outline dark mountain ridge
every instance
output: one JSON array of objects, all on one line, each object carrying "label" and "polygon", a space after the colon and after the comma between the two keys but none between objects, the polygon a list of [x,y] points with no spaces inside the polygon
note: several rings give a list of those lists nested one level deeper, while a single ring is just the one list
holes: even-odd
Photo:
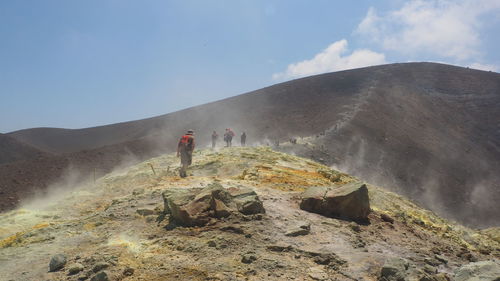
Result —
[{"label": "dark mountain ridge", "polygon": [[9,163],[22,160],[45,156],[48,154],[30,145],[24,143],[10,136],[4,134],[0,134],[0,165],[5,163]]}]

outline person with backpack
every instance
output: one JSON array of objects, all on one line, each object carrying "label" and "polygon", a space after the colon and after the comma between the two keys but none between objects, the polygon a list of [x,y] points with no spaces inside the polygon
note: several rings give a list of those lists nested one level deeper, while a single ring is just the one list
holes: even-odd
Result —
[{"label": "person with backpack", "polygon": [[231,147],[232,145],[232,138],[233,138],[235,134],[234,133],[231,129],[227,128],[225,133],[224,135],[224,139],[226,143],[226,147]]},{"label": "person with backpack", "polygon": [[181,161],[180,176],[183,177],[187,177],[187,169],[190,164],[191,166],[192,160],[192,154],[194,150],[195,146],[194,137],[193,138],[194,131],[192,130],[188,130],[187,133],[180,138],[177,149],[177,157],[179,157],[180,155]]}]

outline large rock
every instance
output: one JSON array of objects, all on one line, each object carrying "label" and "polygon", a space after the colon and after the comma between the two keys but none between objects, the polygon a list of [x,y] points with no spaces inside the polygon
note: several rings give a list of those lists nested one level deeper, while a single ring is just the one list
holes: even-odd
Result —
[{"label": "large rock", "polygon": [[366,220],[370,210],[368,190],[365,184],[357,182],[339,186],[332,186],[326,187],[322,186],[310,188],[303,193],[300,208],[307,211],[321,214],[326,216],[359,221]]},{"label": "large rock", "polygon": [[163,192],[164,206],[164,213],[170,215],[171,222],[185,226],[201,226],[206,224],[212,218],[221,218],[230,216],[232,213],[239,212],[247,215],[265,212],[263,205],[254,191],[249,188],[234,188],[225,189],[218,183],[213,183],[205,188],[184,189],[180,188],[175,188],[169,189]]},{"label": "large rock", "polygon": [[71,264],[68,268],[68,274],[70,275],[74,275],[84,270],[84,266],[82,264],[78,263],[73,263],[75,264]]},{"label": "large rock", "polygon": [[381,270],[379,281],[405,281],[407,276],[407,270],[409,267],[409,263],[405,259],[399,258],[389,258],[384,264]]},{"label": "large rock", "polygon": [[110,280],[109,275],[110,274],[106,271],[101,271],[91,278],[91,281],[108,281]]},{"label": "large rock", "polygon": [[61,254],[57,254],[52,257],[49,264],[49,272],[52,272],[57,271],[63,268],[65,265],[67,261],[67,259],[65,255]]},{"label": "large rock", "polygon": [[456,281],[496,281],[500,280],[500,263],[492,261],[482,261],[480,262],[475,262],[467,264],[455,270],[455,274],[454,279]]}]

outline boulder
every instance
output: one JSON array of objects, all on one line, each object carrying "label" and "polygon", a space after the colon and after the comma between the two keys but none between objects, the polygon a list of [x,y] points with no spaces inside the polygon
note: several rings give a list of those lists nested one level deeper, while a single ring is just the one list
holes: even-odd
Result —
[{"label": "boulder", "polygon": [[108,281],[110,280],[109,275],[109,273],[105,271],[101,271],[95,275],[91,278],[91,281]]},{"label": "boulder", "polygon": [[357,182],[338,186],[328,186],[312,187],[306,190],[302,195],[302,200],[300,204],[300,208],[307,211],[324,215],[324,216],[352,220],[359,221],[363,221],[367,220],[368,215],[371,211],[369,201],[368,190],[365,184]]},{"label": "boulder", "polygon": [[290,228],[286,231],[285,236],[289,236],[294,237],[299,236],[306,235],[310,233],[310,223],[304,222],[297,222],[296,225]]},{"label": "boulder", "polygon": [[257,261],[257,256],[252,252],[248,252],[250,253],[247,253],[243,255],[242,256],[241,262],[247,264],[249,264],[255,261],[256,259]]},{"label": "boulder", "polygon": [[126,267],[123,272],[123,275],[126,276],[132,276],[134,274],[135,270],[135,269],[130,267]]},{"label": "boulder", "polygon": [[201,226],[206,224],[213,218],[222,218],[227,217],[234,213],[240,212],[246,215],[261,213],[265,212],[263,205],[257,195],[252,189],[246,188],[234,188],[225,189],[218,183],[213,183],[204,188],[187,189],[175,188],[169,189],[163,192],[164,206],[164,213],[170,215],[171,222],[184,226]]},{"label": "boulder", "polygon": [[317,267],[313,267],[309,268],[308,272],[308,276],[313,280],[328,280],[329,278],[328,274],[327,274],[321,266],[315,266]]},{"label": "boulder", "polygon": [[109,267],[110,265],[109,263],[105,262],[100,262],[96,264],[95,264],[92,270],[96,273],[100,271]]},{"label": "boulder", "polygon": [[49,272],[54,272],[59,270],[63,268],[65,265],[67,261],[67,259],[65,255],[61,254],[57,254],[51,258],[49,265]]},{"label": "boulder", "polygon": [[82,264],[78,263],[75,263],[68,266],[68,274],[70,275],[74,275],[84,270],[84,266]]},{"label": "boulder", "polygon": [[476,281],[485,280],[492,281],[496,280],[500,280],[500,265],[498,262],[490,261],[482,261],[480,262],[475,262],[467,264],[459,268],[454,271],[455,274],[454,279],[455,281],[478,280]]},{"label": "boulder", "polygon": [[405,259],[399,258],[389,258],[384,264],[381,270],[381,272],[379,280],[390,281],[402,281],[406,280],[407,274],[407,269],[409,268],[409,264]]}]

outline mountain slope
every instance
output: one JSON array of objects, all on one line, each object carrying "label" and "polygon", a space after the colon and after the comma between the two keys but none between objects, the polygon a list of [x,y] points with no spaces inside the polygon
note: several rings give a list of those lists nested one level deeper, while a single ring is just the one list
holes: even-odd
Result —
[{"label": "mountain slope", "polygon": [[48,154],[44,152],[29,145],[23,143],[19,141],[14,138],[4,134],[0,134],[0,165],[21,160],[30,159],[46,155]]},{"label": "mountain slope", "polygon": [[[488,232],[472,230],[449,222],[422,208],[402,197],[376,186],[368,185],[370,201],[373,211],[369,216],[369,222],[362,224],[326,217],[299,209],[300,192],[310,187],[336,184],[324,175],[337,172],[312,161],[274,151],[268,148],[226,148],[216,152],[208,150],[198,151],[195,155],[190,177],[183,179],[178,177],[178,160],[173,154],[160,156],[100,178],[95,184],[85,184],[62,193],[58,190],[49,198],[35,200],[20,210],[0,214],[0,279],[57,280],[76,280],[89,279],[99,274],[108,276],[112,280],[288,280],[377,280],[385,263],[395,258],[408,263],[408,269],[398,272],[413,280],[444,280],[448,277],[456,277],[463,265],[475,265],[471,261],[498,264],[499,242],[493,239],[494,229]],[[164,204],[161,193],[178,187],[185,191],[203,186],[215,181],[226,188],[243,187],[254,189],[263,203],[266,213],[261,215],[237,215],[215,220],[204,226],[168,228],[166,219],[157,223],[157,216],[163,212]],[[55,272],[46,272],[49,261],[55,254],[64,254],[68,260],[66,266]],[[310,225],[310,232],[297,236],[286,235],[289,230],[304,224]],[[341,175],[341,182],[357,181],[349,175]],[[81,265],[74,275],[69,275],[69,269],[78,267],[74,263]]]},{"label": "mountain slope", "polygon": [[500,225],[498,202],[500,198],[500,174],[500,127],[500,74],[432,63],[406,63],[371,67],[313,76],[276,85],[227,99],[148,119],[79,130],[49,129],[39,128],[14,132],[9,135],[37,147],[58,153],[70,152],[139,139],[146,140],[164,151],[173,151],[178,137],[188,128],[195,129],[198,144],[202,146],[208,144],[212,130],[216,130],[221,134],[225,128],[233,128],[238,133],[245,130],[248,136],[247,143],[274,143],[277,139],[282,142],[295,137],[312,137],[308,142],[311,146],[303,148],[298,145],[289,149],[306,157],[321,158],[325,164],[334,165],[359,177],[381,184],[415,199],[441,214],[477,226]]},{"label": "mountain slope", "polygon": [[113,145],[100,147],[95,149],[57,155],[53,155],[43,154],[33,159],[21,160],[16,162],[0,165],[0,211],[10,210],[15,208],[24,200],[31,197],[35,194],[43,194],[51,187],[69,179],[74,183],[82,181],[92,180],[94,176],[98,177],[103,175],[122,165],[136,163],[142,160],[158,155],[158,152],[149,145],[147,141],[141,140],[137,140]]}]

